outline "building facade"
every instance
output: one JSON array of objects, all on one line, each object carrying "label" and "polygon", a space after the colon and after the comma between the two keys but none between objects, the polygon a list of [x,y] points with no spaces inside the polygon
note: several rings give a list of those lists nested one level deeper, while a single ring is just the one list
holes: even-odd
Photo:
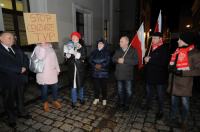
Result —
[{"label": "building facade", "polygon": [[89,52],[90,52],[99,38],[105,38],[109,44],[113,44],[118,42],[119,34],[119,15],[115,13],[115,10],[119,8],[119,0],[0,0],[0,7],[1,5],[0,13],[0,17],[2,18],[0,22],[0,26],[1,30],[6,30],[15,33],[18,38],[17,43],[24,47],[28,47],[27,44],[26,34],[23,17],[23,12],[45,13],[49,13],[56,14],[59,38],[59,42],[55,47],[60,64],[64,61],[63,54],[63,44],[67,42],[70,38],[69,37],[70,33],[74,31],[79,31],[82,35]]}]

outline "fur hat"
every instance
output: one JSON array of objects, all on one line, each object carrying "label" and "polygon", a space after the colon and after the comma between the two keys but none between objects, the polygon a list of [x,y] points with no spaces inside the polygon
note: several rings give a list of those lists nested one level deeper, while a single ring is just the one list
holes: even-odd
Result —
[{"label": "fur hat", "polygon": [[81,36],[79,32],[72,32],[70,36],[71,40],[73,35],[74,37],[74,35],[78,37],[80,40],[81,38]]},{"label": "fur hat", "polygon": [[179,37],[181,40],[190,45],[190,44],[194,44],[194,33],[192,32],[184,32],[186,33],[182,33]]}]

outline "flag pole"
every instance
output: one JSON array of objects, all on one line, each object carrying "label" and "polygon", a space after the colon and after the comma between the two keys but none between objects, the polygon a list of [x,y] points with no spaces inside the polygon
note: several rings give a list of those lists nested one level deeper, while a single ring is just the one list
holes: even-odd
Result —
[{"label": "flag pole", "polygon": [[124,58],[125,57],[129,49],[130,49],[131,43],[130,43],[123,56],[121,57]]}]

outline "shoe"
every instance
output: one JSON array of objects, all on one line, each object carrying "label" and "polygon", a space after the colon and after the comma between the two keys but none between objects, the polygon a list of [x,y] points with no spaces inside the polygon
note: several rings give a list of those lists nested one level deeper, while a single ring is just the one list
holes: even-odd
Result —
[{"label": "shoe", "polygon": [[16,128],[16,122],[10,122],[8,123],[9,127],[14,128]]},{"label": "shoe", "polygon": [[107,103],[107,100],[103,100],[103,103],[102,103],[104,107]]},{"label": "shoe", "polygon": [[99,102],[99,99],[95,99],[93,102],[94,106],[95,105]]},{"label": "shoe", "polygon": [[57,101],[53,101],[53,105],[56,109],[60,109],[61,108],[61,104]]},{"label": "shoe", "polygon": [[26,115],[18,115],[19,118],[29,119],[33,117],[32,116],[28,114],[24,114]]},{"label": "shoe", "polygon": [[158,119],[158,120],[162,118],[163,116],[163,112],[159,111],[156,115],[156,119]]},{"label": "shoe", "polygon": [[45,112],[49,112],[50,111],[49,108],[48,102],[45,102],[44,105],[44,110]]},{"label": "shoe", "polygon": [[80,100],[80,104],[83,105],[85,104],[85,101],[84,100]]},{"label": "shoe", "polygon": [[147,110],[147,111],[151,109],[152,108],[148,105],[150,104],[146,104],[142,106],[141,109],[143,110]]},{"label": "shoe", "polygon": [[123,108],[123,112],[125,112],[129,110],[129,106],[124,106]]},{"label": "shoe", "polygon": [[186,124],[185,122],[181,124],[181,128],[182,132],[188,132],[187,122]]},{"label": "shoe", "polygon": [[75,103],[71,103],[71,107],[74,108],[76,107]]}]

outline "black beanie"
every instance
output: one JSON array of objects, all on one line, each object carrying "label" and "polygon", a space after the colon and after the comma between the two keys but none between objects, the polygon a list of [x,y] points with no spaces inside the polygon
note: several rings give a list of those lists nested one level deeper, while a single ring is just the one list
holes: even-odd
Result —
[{"label": "black beanie", "polygon": [[183,41],[189,45],[192,44],[194,44],[194,33],[192,32],[184,32],[186,33],[182,33],[179,38]]}]

